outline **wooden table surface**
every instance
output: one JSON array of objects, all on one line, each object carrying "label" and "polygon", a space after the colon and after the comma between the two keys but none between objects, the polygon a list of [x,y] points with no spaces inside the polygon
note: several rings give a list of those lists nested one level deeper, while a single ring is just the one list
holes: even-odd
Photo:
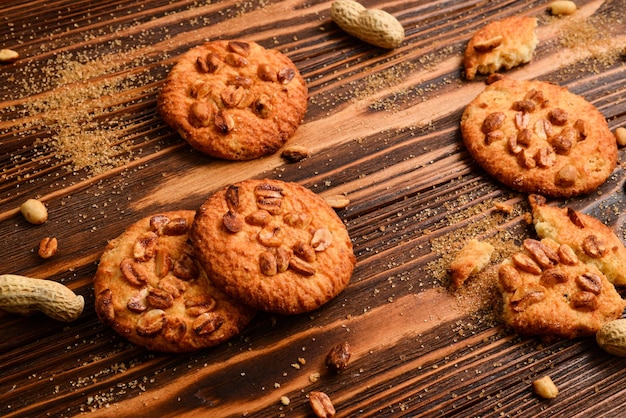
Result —
[{"label": "wooden table surface", "polygon": [[[592,338],[548,343],[516,337],[499,323],[493,294],[493,267],[520,240],[535,233],[525,220],[526,197],[491,180],[467,155],[458,126],[464,106],[486,86],[483,77],[469,83],[462,77],[461,58],[468,39],[484,23],[511,15],[537,15],[539,44],[531,63],[507,72],[512,78],[549,80],[585,97],[604,114],[611,129],[626,125],[626,64],[619,50],[626,45],[626,1],[576,0],[580,10],[570,17],[554,19],[547,12],[547,1],[435,1],[367,0],[365,5],[384,9],[398,18],[407,32],[403,45],[392,51],[372,47],[345,34],[329,19],[330,1],[274,0],[224,1],[116,0],[104,2],[79,0],[24,1],[5,0],[0,7],[0,47],[19,51],[21,59],[0,69],[0,272],[58,280],[86,298],[81,318],[66,325],[39,314],[28,318],[0,312],[0,416],[70,416],[285,417],[313,416],[306,396],[314,389],[328,393],[340,416],[586,416],[617,416],[625,414],[626,360],[603,353]],[[323,196],[346,194],[351,204],[338,212],[352,237],[357,265],[347,290],[313,313],[287,317],[260,313],[240,335],[219,346],[188,354],[158,354],[132,345],[99,322],[95,314],[92,280],[105,244],[138,219],[160,211],[197,208],[214,190],[237,180],[265,177],[297,182]],[[312,156],[298,164],[286,163],[279,154],[248,162],[218,161],[195,152],[161,120],[154,107],[159,88],[178,55],[207,39],[248,39],[286,53],[300,69],[309,87],[309,105],[305,120],[289,143],[307,146]],[[623,238],[626,204],[623,169],[620,165],[597,193],[555,202],[598,216]],[[492,241],[498,248],[492,267],[457,294],[447,290],[447,265],[464,240],[473,237]],[[336,375],[325,370],[324,359],[330,347],[347,340],[353,349],[348,369]],[[51,218],[43,225],[28,225],[17,209],[27,198],[38,198],[46,204]],[[532,393],[531,382],[547,373],[561,390],[555,400],[542,400]],[[58,237],[59,252],[46,261],[36,255],[38,241],[45,236]],[[493,209],[497,201],[514,206],[510,215]]]}]

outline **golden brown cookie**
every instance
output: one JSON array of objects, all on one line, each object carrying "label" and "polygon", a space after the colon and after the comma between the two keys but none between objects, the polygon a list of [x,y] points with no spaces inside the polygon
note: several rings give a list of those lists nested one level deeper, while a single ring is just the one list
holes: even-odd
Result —
[{"label": "golden brown cookie", "polygon": [[254,42],[234,40],[210,42],[197,46],[181,56],[167,77],[158,99],[158,109],[164,120],[193,147],[201,152],[214,157],[231,160],[248,160],[276,152],[295,131],[302,121],[306,111],[308,96],[306,84],[293,62],[279,51],[266,49]]},{"label": "golden brown cookie", "polygon": [[199,259],[216,284],[226,293],[255,308],[279,314],[295,314],[314,310],[330,300],[343,290],[349,282],[355,263],[351,241],[345,226],[330,206],[320,197],[298,184],[266,179],[262,180],[248,180],[226,187],[210,196],[198,210],[190,236]]},{"label": "golden brown cookie", "polygon": [[469,152],[481,167],[497,180],[518,191],[556,197],[569,197],[591,192],[605,182],[617,165],[617,145],[603,115],[582,97],[573,94],[565,88],[541,81],[521,81],[505,78],[486,87],[465,109],[461,122],[463,140]]},{"label": "golden brown cookie", "polygon": [[468,43],[464,57],[465,76],[469,80],[473,80],[477,73],[490,74],[502,69],[510,69],[521,64],[528,63],[531,59],[538,41],[535,32],[537,24],[535,17],[519,17],[515,16],[489,23],[477,31]]},{"label": "golden brown cookie", "polygon": [[254,310],[233,300],[214,286],[196,260],[188,240],[188,234],[196,212],[183,210],[163,213],[142,219],[127,228],[125,232],[109,243],[101,258],[94,281],[96,312],[101,321],[132,342],[152,350],[166,352],[186,352],[219,344],[240,332],[254,315]]},{"label": "golden brown cookie", "polygon": [[596,266],[608,279],[612,283],[616,285],[626,285],[626,248],[611,228],[604,224],[596,218],[569,208],[563,208],[547,205],[544,197],[536,195],[529,195],[529,201],[531,206],[534,226],[537,233],[541,238],[549,238],[560,244],[566,244],[571,247],[582,262]]},{"label": "golden brown cookie", "polygon": [[546,239],[541,241],[527,238],[523,245],[523,250],[513,255],[501,264],[498,273],[498,284],[503,296],[503,320],[520,335],[553,338],[574,338],[593,335],[604,324],[621,316],[626,305],[611,283],[607,279],[594,265],[583,263],[569,246]]}]

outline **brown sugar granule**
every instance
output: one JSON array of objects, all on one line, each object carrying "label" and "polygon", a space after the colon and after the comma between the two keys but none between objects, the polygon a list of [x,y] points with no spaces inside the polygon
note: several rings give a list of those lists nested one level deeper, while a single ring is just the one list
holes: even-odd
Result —
[{"label": "brown sugar granule", "polygon": [[[133,159],[132,145],[128,131],[130,127],[128,107],[149,95],[154,87],[142,87],[150,84],[151,79],[146,70],[133,70],[139,68],[141,57],[127,63],[120,59],[120,54],[100,55],[95,51],[87,51],[79,54],[66,53],[57,55],[42,66],[41,62],[35,61],[27,64],[21,74],[13,76],[22,105],[10,107],[1,112],[16,112],[20,117],[14,119],[15,124],[13,128],[15,135],[36,137],[34,144],[36,155],[27,157],[16,154],[13,158],[15,164],[21,163],[20,158],[26,158],[47,165],[61,165],[71,172],[83,170],[89,175],[98,175],[110,169],[123,166]],[[31,83],[31,75],[38,77],[39,83]]]}]

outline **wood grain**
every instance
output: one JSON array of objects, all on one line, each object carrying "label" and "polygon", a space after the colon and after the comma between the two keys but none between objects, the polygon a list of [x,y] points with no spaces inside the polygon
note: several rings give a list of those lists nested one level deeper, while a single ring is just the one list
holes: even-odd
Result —
[{"label": "wood grain", "polygon": [[[402,1],[398,0],[362,1],[366,6],[384,9],[398,18],[406,29],[406,42],[393,52],[374,48],[348,36],[329,20],[330,1],[273,0],[208,2],[115,0],[108,2],[57,0],[43,2],[10,0],[2,3],[0,47],[18,50],[21,60],[0,67],[0,272],[58,280],[86,298],[86,309],[78,321],[63,325],[40,315],[26,318],[0,312],[0,415],[9,417],[68,416],[313,416],[306,395],[313,390],[328,392],[340,416],[572,416],[619,416],[626,393],[626,360],[607,355],[590,339],[548,343],[515,337],[495,321],[480,294],[451,294],[446,288],[446,261],[468,235],[511,242],[533,233],[524,221],[525,198],[490,179],[469,157],[462,144],[458,125],[464,106],[484,88],[483,80],[467,83],[462,76],[461,57],[467,41],[478,28],[493,19],[522,14],[538,16],[540,42],[531,63],[508,72],[513,78],[540,79],[563,85],[598,106],[612,129],[626,125],[626,69],[623,53],[607,61],[601,53],[626,43],[625,0],[576,1],[580,8],[571,18],[553,19],[546,13],[546,1]],[[349,287],[333,301],[311,314],[288,317],[259,314],[241,336],[215,348],[185,355],[163,355],[135,347],[101,324],[94,313],[92,279],[105,244],[131,223],[153,212],[198,207],[210,193],[228,183],[252,177],[268,177],[297,182],[321,195],[346,194],[352,203],[339,212],[352,237],[358,264]],[[249,162],[218,161],[195,153],[159,119],[155,106],[159,88],[178,55],[202,41],[220,38],[253,40],[288,54],[306,78],[310,95],[307,117],[290,142],[306,146],[313,155],[299,164],[288,164],[276,155]],[[98,172],[76,168],[52,146],[41,146],[61,131],[64,114],[47,110],[54,101],[104,84],[112,87],[89,101],[92,112],[73,122],[84,136],[106,130],[129,159]],[[621,165],[597,193],[559,202],[601,218],[623,238],[626,204]],[[353,351],[349,367],[337,376],[325,370],[324,358],[334,343],[349,341]],[[41,199],[48,207],[51,219],[42,226],[29,225],[19,214],[18,205],[31,196]],[[573,19],[602,25],[595,37],[579,45],[563,45],[563,35]],[[561,391],[554,401],[539,400],[531,391],[531,381],[548,373]],[[39,259],[34,249],[43,236],[57,236],[60,253],[46,261]],[[517,209],[509,216],[493,209],[494,201],[507,202]],[[280,404],[281,395],[290,398],[289,405]]]}]

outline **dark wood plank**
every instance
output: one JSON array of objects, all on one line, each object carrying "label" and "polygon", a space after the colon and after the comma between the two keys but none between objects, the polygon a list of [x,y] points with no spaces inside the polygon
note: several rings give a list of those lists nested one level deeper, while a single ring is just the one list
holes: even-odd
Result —
[{"label": "dark wood plank", "polygon": [[[340,416],[618,416],[626,386],[625,360],[607,355],[590,339],[545,343],[512,335],[489,314],[493,307],[470,290],[460,296],[447,292],[445,271],[450,255],[468,235],[513,242],[533,233],[524,220],[525,197],[494,182],[471,159],[463,147],[458,126],[463,107],[485,87],[481,80],[469,84],[462,78],[461,56],[471,34],[488,21],[516,14],[538,15],[540,44],[531,63],[510,72],[516,78],[538,78],[563,85],[597,105],[612,129],[626,125],[626,69],[623,56],[599,57],[598,50],[625,44],[624,0],[580,0],[574,17],[553,20],[546,13],[547,1],[363,1],[368,6],[382,8],[397,16],[406,29],[406,42],[393,52],[373,48],[348,36],[330,21],[328,1],[169,2],[132,0],[104,2],[57,0],[48,2],[4,1],[0,29],[1,46],[18,50],[23,58],[0,69],[0,271],[60,281],[85,297],[86,309],[77,321],[64,325],[42,316],[25,318],[0,312],[0,416],[96,416],[312,416],[306,395],[313,389],[329,393]],[[198,207],[210,193],[231,182],[252,177],[268,177],[297,182],[324,196],[345,192],[352,202],[338,213],[349,229],[358,263],[350,286],[332,302],[311,314],[286,317],[259,314],[243,334],[218,347],[184,355],[164,355],[133,346],[99,322],[94,312],[92,279],[105,244],[135,220],[158,211]],[[162,122],[155,109],[159,88],[178,55],[203,40],[242,37],[285,52],[299,67],[310,89],[308,115],[290,142],[305,145],[313,155],[299,164],[287,164],[277,155],[249,162],[222,162],[195,153]],[[626,203],[621,165],[597,193],[560,202],[601,218],[623,238]],[[111,166],[74,167],[77,162],[62,156],[49,139],[80,134],[87,145],[96,133],[119,148]],[[337,376],[326,371],[322,363],[331,346],[347,339],[354,350],[349,368]],[[50,219],[42,226],[29,225],[19,214],[18,206],[29,197],[39,197],[49,208]],[[563,44],[563,35],[574,18],[600,27],[594,38],[575,46]],[[544,402],[531,393],[530,382],[549,373],[561,390],[558,399]],[[34,248],[47,235],[59,238],[60,253],[48,261],[39,260]],[[492,209],[495,201],[507,201],[517,209],[509,216]],[[280,396],[288,396],[290,405],[281,405]]]}]

